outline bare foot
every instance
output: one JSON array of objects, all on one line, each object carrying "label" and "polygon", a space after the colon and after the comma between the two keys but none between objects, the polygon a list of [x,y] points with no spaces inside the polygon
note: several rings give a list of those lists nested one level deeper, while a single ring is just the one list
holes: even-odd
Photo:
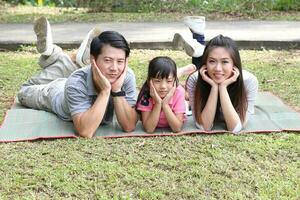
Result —
[{"label": "bare foot", "polygon": [[190,64],[183,67],[179,68],[178,68],[177,72],[177,76],[180,77],[184,75],[189,75],[194,72],[195,72],[197,68],[196,67],[194,64]]},{"label": "bare foot", "polygon": [[69,55],[73,63],[76,63],[76,53],[78,53],[74,51],[69,54]]}]

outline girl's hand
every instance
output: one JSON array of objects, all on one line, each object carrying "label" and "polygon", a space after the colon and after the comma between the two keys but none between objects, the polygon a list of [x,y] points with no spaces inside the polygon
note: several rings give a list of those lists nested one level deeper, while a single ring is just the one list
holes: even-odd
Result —
[{"label": "girl's hand", "polygon": [[124,69],[122,73],[119,77],[111,86],[113,92],[117,92],[120,91],[122,86],[124,82],[128,67],[127,64],[126,64]]},{"label": "girl's hand", "polygon": [[172,88],[164,98],[162,101],[163,106],[165,104],[169,104],[170,99],[172,98],[175,92],[176,88],[176,86],[173,86]]},{"label": "girl's hand", "polygon": [[111,87],[111,85],[107,78],[102,74],[97,65],[94,58],[91,58],[92,76],[95,87],[99,94],[101,91],[106,92],[110,93]]},{"label": "girl's hand", "polygon": [[231,84],[235,82],[236,82],[237,78],[239,77],[240,73],[239,69],[237,67],[233,67],[232,76],[227,79],[220,84],[220,86],[226,87]]},{"label": "girl's hand", "polygon": [[217,82],[216,84],[207,74],[207,68],[205,65],[201,67],[200,70],[200,75],[201,75],[203,80],[209,84],[211,85],[211,87],[217,86]]},{"label": "girl's hand", "polygon": [[152,80],[150,80],[150,96],[151,96],[155,103],[159,104],[163,101],[162,100],[158,94],[155,88],[154,87]]}]

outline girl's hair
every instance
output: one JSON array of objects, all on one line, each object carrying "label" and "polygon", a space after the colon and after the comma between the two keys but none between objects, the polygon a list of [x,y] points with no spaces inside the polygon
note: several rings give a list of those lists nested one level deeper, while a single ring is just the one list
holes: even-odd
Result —
[{"label": "girl's hair", "polygon": [[102,52],[102,50],[103,46],[108,45],[112,46],[112,47],[124,50],[126,58],[128,57],[130,53],[130,49],[128,44],[126,40],[120,33],[113,31],[104,31],[98,36],[94,38],[93,39],[91,43],[90,50],[90,54],[94,56],[95,58],[96,59]]},{"label": "girl's hair", "polygon": [[149,103],[150,93],[150,87],[149,83],[152,78],[163,78],[161,79],[167,78],[172,74],[175,80],[176,86],[178,86],[178,84],[177,69],[176,64],[171,58],[167,57],[159,56],[160,57],[156,57],[149,62],[147,79],[143,85],[140,92],[138,96],[137,102],[139,103],[142,99],[142,105],[146,105],[146,107]]},{"label": "girl's hair", "polygon": [[[208,57],[211,51],[216,48],[221,47],[226,49],[230,55],[233,61],[233,65],[239,69],[240,74],[236,81],[228,86],[227,88],[231,101],[239,116],[242,122],[245,120],[246,113],[247,107],[247,101],[245,88],[243,80],[242,67],[239,51],[237,46],[235,42],[230,38],[222,35],[218,35],[209,41],[206,46],[203,54],[201,63],[200,68],[206,65]],[[207,82],[203,80],[199,69],[198,74],[198,78],[195,90],[194,103],[195,116],[198,123],[200,123],[198,120],[200,115],[204,108],[208,99],[210,93],[211,87]],[[218,117],[220,113],[220,103],[218,99],[216,117]]]}]

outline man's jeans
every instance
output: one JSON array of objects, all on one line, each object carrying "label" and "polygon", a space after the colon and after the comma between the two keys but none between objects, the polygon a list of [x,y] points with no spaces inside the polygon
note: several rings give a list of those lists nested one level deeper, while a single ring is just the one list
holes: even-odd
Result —
[{"label": "man's jeans", "polygon": [[32,77],[32,78],[22,85],[20,90],[18,93],[18,99],[21,104],[27,107],[53,112],[52,105],[53,100],[58,93],[64,89],[65,82],[72,72],[78,69],[78,67],[71,59],[67,54],[63,53],[62,49],[54,44],[54,49],[52,54],[49,56],[40,55],[39,64],[43,70],[40,73]]}]

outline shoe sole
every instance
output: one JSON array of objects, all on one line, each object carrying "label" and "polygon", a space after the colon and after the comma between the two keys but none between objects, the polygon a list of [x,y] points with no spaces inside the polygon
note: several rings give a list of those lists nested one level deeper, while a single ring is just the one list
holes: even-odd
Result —
[{"label": "shoe sole", "polygon": [[175,44],[177,48],[183,47],[187,55],[191,56],[192,57],[194,53],[194,49],[191,47],[189,43],[187,43],[181,35],[177,33],[175,33],[173,40],[173,44]]},{"label": "shoe sole", "polygon": [[[52,39],[47,37],[52,37],[52,34],[48,32],[50,28],[50,24],[49,26],[47,19],[45,17],[41,17],[35,22],[34,27],[34,31],[37,37],[37,41],[36,45],[38,52],[42,54],[49,55],[51,54],[53,49],[52,47]],[[47,40],[51,40],[51,41],[47,41]],[[46,43],[48,42],[49,44]]]},{"label": "shoe sole", "polygon": [[46,51],[46,46],[47,28],[47,22],[45,18],[40,18],[35,22],[34,27],[34,31],[37,37],[37,42],[36,46],[39,53],[42,53]]}]

